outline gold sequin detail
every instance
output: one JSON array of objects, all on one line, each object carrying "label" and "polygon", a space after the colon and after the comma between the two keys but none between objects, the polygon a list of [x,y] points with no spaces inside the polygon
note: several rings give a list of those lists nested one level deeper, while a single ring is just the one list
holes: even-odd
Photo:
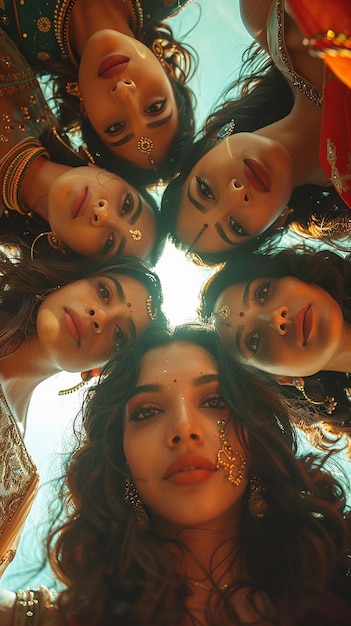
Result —
[{"label": "gold sequin detail", "polygon": [[51,22],[49,18],[47,17],[40,17],[37,21],[37,27],[39,31],[44,33],[48,32],[51,28]]},{"label": "gold sequin detail", "polygon": [[[351,173],[341,174],[336,165],[337,160],[336,147],[334,143],[328,137],[327,142],[327,160],[331,168],[331,177],[330,179],[337,190],[339,194],[341,194],[350,190],[350,185],[345,181],[349,181],[351,178]],[[351,170],[351,155],[348,153],[348,169]]]},{"label": "gold sequin detail", "polygon": [[42,52],[38,52],[36,56],[41,61],[47,61],[50,57],[49,53],[48,53],[44,51],[40,51]]}]

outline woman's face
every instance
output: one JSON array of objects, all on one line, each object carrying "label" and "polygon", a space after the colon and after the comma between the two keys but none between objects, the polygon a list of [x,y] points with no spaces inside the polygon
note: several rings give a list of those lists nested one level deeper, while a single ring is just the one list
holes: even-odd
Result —
[{"label": "woman's face", "polygon": [[344,324],[342,312],[338,304],[330,294],[320,287],[289,276],[281,278],[260,278],[249,282],[230,286],[221,293],[214,306],[214,315],[217,330],[226,346],[237,361],[276,375],[297,376],[312,375],[321,370],[331,369],[331,361],[340,346]]},{"label": "woman's face", "polygon": [[[212,525],[216,528],[228,516],[233,521],[233,508],[238,507],[247,484],[246,474],[237,486],[225,481],[226,471],[216,468],[217,454],[221,446],[217,421],[226,419],[229,412],[222,399],[219,385],[217,364],[213,357],[201,347],[184,342],[175,342],[171,345],[152,349],[143,357],[137,385],[126,409],[124,439],[124,451],[137,489],[142,500],[162,526],[169,525],[173,527]],[[247,461],[247,454],[240,444],[229,422],[226,428],[227,438],[235,453],[240,453],[243,461]]]},{"label": "woman's face", "polygon": [[147,154],[138,148],[138,142],[144,138],[151,140],[152,148],[150,154],[156,168],[165,158],[178,129],[178,111],[172,87],[166,71],[151,50],[138,40],[113,30],[105,29],[96,32],[88,40],[81,59],[79,70],[79,87],[87,117],[97,133],[110,151],[134,165],[146,169],[153,168]]},{"label": "woman's face", "polygon": [[151,252],[156,240],[156,221],[152,209],[132,186],[123,179],[95,166],[84,166],[76,168],[71,168],[57,178],[51,187],[48,198],[48,220],[53,231],[69,247],[82,255],[99,260],[122,254],[137,256],[144,260]]},{"label": "woman's face", "polygon": [[69,371],[82,371],[101,366],[107,362],[116,352],[147,327],[150,322],[146,301],[149,294],[145,286],[137,280],[127,275],[110,274],[105,276],[98,276],[80,280],[57,289],[46,296],[39,309],[37,319],[37,333],[42,350],[58,369]]},{"label": "woman's face", "polygon": [[[176,232],[178,238],[191,247],[198,236],[194,246],[194,251],[210,253],[229,251],[257,236],[274,223],[281,214],[292,193],[292,169],[290,157],[284,148],[277,142],[254,133],[238,133],[220,141],[196,163],[183,185],[180,206],[177,217]],[[204,224],[208,225],[203,229]]]}]

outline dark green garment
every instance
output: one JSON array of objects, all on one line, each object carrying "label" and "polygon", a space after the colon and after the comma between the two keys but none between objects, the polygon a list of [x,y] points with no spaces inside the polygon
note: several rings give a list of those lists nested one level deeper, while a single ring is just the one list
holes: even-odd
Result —
[{"label": "dark green garment", "polygon": [[[40,69],[46,61],[56,61],[62,59],[59,45],[55,37],[54,20],[55,10],[67,4],[68,0],[0,0],[0,25],[14,41],[33,69]],[[192,0],[142,0],[141,4],[143,12],[144,25],[157,20],[162,20],[177,13],[185,5]],[[136,11],[136,0],[132,0]]]}]

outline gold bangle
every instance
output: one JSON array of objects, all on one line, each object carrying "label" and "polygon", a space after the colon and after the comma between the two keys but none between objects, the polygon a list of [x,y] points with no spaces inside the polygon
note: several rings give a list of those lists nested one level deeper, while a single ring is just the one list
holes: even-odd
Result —
[{"label": "gold bangle", "polygon": [[35,141],[31,140],[19,144],[7,154],[0,164],[0,172],[4,172],[1,185],[3,202],[5,206],[9,209],[17,210],[20,214],[25,214],[29,211],[24,210],[21,200],[21,189],[26,173],[36,158],[42,156],[49,159],[49,155],[46,149]]}]

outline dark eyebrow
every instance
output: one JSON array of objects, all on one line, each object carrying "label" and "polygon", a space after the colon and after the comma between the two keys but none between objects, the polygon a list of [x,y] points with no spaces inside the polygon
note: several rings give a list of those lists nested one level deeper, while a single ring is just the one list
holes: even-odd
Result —
[{"label": "dark eyebrow", "polygon": [[225,233],[220,223],[216,222],[215,227],[219,235],[222,239],[224,241],[230,245],[232,246],[236,246],[240,245],[238,242],[230,240]]},{"label": "dark eyebrow", "polygon": [[[164,390],[164,386],[160,384],[148,384],[146,385],[140,385],[135,388],[131,398],[137,395],[141,394],[145,392],[161,392]],[[207,375],[203,375],[193,380],[193,385],[197,387],[208,383],[213,381],[218,382],[219,378],[218,374],[209,374]]]},{"label": "dark eyebrow", "polygon": [[217,374],[206,374],[208,375],[203,375],[194,379],[192,384],[196,387],[212,382],[219,382],[219,375]]},{"label": "dark eyebrow", "polygon": [[167,117],[150,122],[146,124],[146,127],[149,128],[153,128],[158,127],[164,125],[169,122],[173,115],[173,109],[170,114]]},{"label": "dark eyebrow", "polygon": [[248,306],[250,290],[251,285],[253,281],[252,279],[251,281],[247,282],[243,294],[242,303],[245,308],[249,307]]},{"label": "dark eyebrow", "polygon": [[140,215],[142,210],[142,200],[140,195],[138,194],[137,194],[139,202],[138,201],[138,205],[134,213],[131,217],[128,223],[132,225],[136,222]]},{"label": "dark eyebrow", "polygon": [[138,386],[134,389],[133,393],[130,398],[131,399],[137,395],[141,394],[145,392],[159,392],[163,390],[163,386],[159,384],[149,384],[145,385],[142,385]]},{"label": "dark eyebrow", "polygon": [[129,133],[123,138],[117,141],[113,142],[108,142],[110,146],[115,147],[117,147],[123,145],[128,142],[132,139],[135,138],[135,134],[133,133]]},{"label": "dark eyebrow", "polygon": [[124,291],[121,284],[118,279],[117,280],[114,276],[107,274],[107,276],[114,284],[116,288],[118,299],[119,297],[120,302],[124,303],[126,299],[125,296]]},{"label": "dark eyebrow", "polygon": [[209,209],[205,207],[200,203],[191,195],[190,191],[191,181],[190,181],[187,192],[188,197],[192,204],[200,211],[204,213],[208,211]]}]

